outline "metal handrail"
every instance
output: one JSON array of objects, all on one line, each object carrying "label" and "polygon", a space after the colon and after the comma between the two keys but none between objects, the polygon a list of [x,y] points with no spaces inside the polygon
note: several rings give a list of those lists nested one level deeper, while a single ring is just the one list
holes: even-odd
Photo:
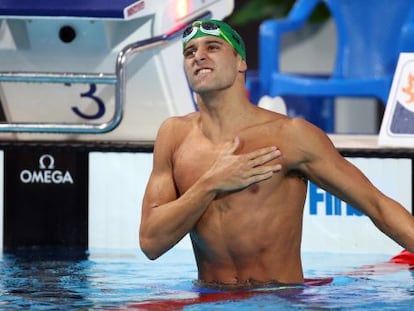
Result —
[{"label": "metal handrail", "polygon": [[91,134],[96,134],[109,132],[118,126],[122,119],[126,88],[126,63],[131,55],[165,44],[176,37],[181,33],[182,28],[179,28],[170,33],[165,34],[152,38],[132,43],[124,47],[118,54],[115,69],[115,74],[101,73],[52,73],[30,72],[0,72],[0,82],[25,82],[48,83],[84,83],[111,84],[115,84],[115,108],[113,117],[108,122],[94,124],[90,123],[64,123],[20,122],[0,122],[0,132],[19,132],[42,133],[68,133]]}]

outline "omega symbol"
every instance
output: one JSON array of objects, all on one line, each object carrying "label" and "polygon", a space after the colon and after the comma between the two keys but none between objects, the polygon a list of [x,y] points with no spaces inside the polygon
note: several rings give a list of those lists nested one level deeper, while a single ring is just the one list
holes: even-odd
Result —
[{"label": "omega symbol", "polygon": [[[41,156],[39,160],[39,168],[42,169],[54,169],[54,157],[49,154],[45,154]],[[47,163],[49,164],[48,166],[46,165]]]}]

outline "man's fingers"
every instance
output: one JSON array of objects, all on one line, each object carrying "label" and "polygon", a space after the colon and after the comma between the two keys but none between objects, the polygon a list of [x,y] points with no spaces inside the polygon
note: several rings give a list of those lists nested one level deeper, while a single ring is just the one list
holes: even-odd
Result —
[{"label": "man's fingers", "polygon": [[253,160],[264,155],[269,154],[273,154],[277,156],[281,155],[280,154],[280,150],[277,147],[273,146],[269,146],[271,147],[267,147],[256,150],[245,155],[249,160]]},{"label": "man's fingers", "polygon": [[246,184],[249,185],[263,181],[269,179],[273,176],[275,172],[279,171],[281,169],[281,165],[277,165],[273,166],[270,166],[265,169],[256,170],[252,173],[250,177],[246,178]]},{"label": "man's fingers", "polygon": [[282,169],[282,165],[278,164],[274,165],[268,166],[263,166],[257,167],[245,172],[243,177],[244,181],[243,184],[247,186],[251,184],[259,182],[264,180],[269,179],[273,176],[273,174],[281,170]]},{"label": "man's fingers", "polygon": [[265,175],[269,173],[273,173],[281,170],[282,169],[282,165],[280,164],[275,164],[277,165],[262,166],[256,167],[251,170],[250,173],[251,176],[256,176]]},{"label": "man's fingers", "polygon": [[272,160],[277,158],[281,155],[281,151],[279,149],[275,149],[268,152],[260,155],[261,156],[257,156],[249,161],[249,163],[250,167],[254,167],[262,165]]}]

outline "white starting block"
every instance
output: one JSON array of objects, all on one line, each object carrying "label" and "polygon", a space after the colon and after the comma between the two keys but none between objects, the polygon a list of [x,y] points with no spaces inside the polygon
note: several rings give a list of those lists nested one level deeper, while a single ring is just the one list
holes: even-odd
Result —
[{"label": "white starting block", "polygon": [[180,35],[184,26],[192,20],[205,17],[223,19],[233,11],[235,1],[225,0],[93,0],[75,1],[61,0],[17,1],[8,0],[0,2],[0,94],[1,108],[0,139],[17,140],[66,140],[145,141],[154,139],[159,125],[166,117],[188,113],[195,110],[193,99],[182,68]]}]

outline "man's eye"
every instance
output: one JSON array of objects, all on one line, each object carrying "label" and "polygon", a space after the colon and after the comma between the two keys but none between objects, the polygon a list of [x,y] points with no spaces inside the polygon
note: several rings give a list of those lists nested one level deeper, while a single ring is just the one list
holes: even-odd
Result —
[{"label": "man's eye", "polygon": [[214,50],[219,49],[219,46],[217,45],[211,45],[207,48],[209,48],[209,50]]},{"label": "man's eye", "polygon": [[188,58],[189,57],[193,56],[195,53],[195,51],[193,50],[186,50],[184,53],[184,57]]}]

